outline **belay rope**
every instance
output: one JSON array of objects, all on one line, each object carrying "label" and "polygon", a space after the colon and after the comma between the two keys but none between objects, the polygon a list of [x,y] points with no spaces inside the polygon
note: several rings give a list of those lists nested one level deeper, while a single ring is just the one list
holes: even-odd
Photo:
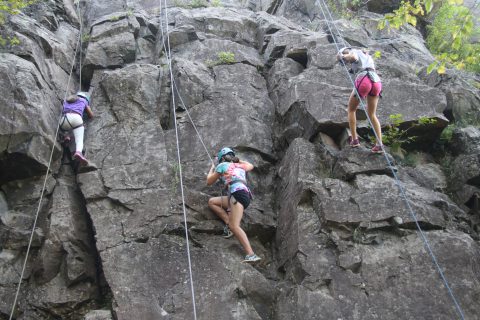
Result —
[{"label": "belay rope", "polygon": [[[425,234],[420,225],[416,215],[409,201],[404,188],[394,169],[392,164],[384,149],[383,143],[381,147],[388,166],[391,171],[402,198],[410,214],[414,221],[422,240],[423,240],[424,246],[438,272],[461,319],[464,320],[465,318],[463,311],[458,302],[441,268]],[[327,23],[328,28],[338,52],[340,50],[334,33],[331,27],[331,23],[335,28],[338,36],[342,39],[344,43],[348,45],[340,33],[333,20],[330,10],[324,0],[316,0],[315,3],[318,3],[323,15],[324,19]],[[373,129],[373,125],[366,109],[365,104],[362,99],[359,99],[362,110],[365,112],[368,122]],[[359,96],[353,80],[345,64],[343,63],[344,67],[356,94]],[[375,131],[373,130],[376,140],[380,141]],[[325,12],[329,15],[328,19]]]},{"label": "belay rope", "polygon": [[[160,17],[159,21],[163,44],[168,62],[168,66],[169,70],[172,100],[172,110],[174,122],[176,143],[176,149],[178,165],[178,173],[179,177],[182,202],[182,208],[184,220],[184,224],[188,265],[190,285],[192,300],[193,316],[194,320],[198,319],[197,318],[195,296],[192,267],[189,239],[188,230],[188,226],[186,208],[184,191],[182,167],[181,161],[179,135],[176,112],[175,99],[175,86],[172,67],[172,56],[170,44],[168,20],[168,10],[167,1],[164,0],[164,13],[166,28],[164,33],[161,16],[162,6],[161,0],[159,0],[160,10]],[[167,43],[164,42],[166,33],[166,37]],[[190,119],[193,123],[191,117]]]},{"label": "belay rope", "polygon": [[[52,146],[49,158],[47,169],[44,180],[37,208],[34,219],[26,252],[15,295],[10,314],[9,319],[10,320],[14,319],[13,318],[19,295],[23,278],[25,273],[27,263],[36,227],[40,210],[42,203],[50,170],[56,143],[59,131],[60,126],[61,116],[57,122],[57,126],[54,138],[52,141]],[[66,100],[75,63],[75,59],[77,55],[78,49],[81,42],[82,28],[82,23],[80,23],[80,28],[78,38],[76,45],[72,62],[71,68],[68,79],[64,97],[63,102]],[[79,2],[77,2],[77,11],[80,21],[81,19],[79,6]],[[81,83],[81,77],[80,79],[80,85]]]}]

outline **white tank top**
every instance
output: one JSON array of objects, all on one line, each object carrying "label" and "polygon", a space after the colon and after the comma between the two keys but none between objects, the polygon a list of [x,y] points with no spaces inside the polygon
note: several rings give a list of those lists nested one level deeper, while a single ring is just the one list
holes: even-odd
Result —
[{"label": "white tank top", "polygon": [[374,61],[370,55],[366,54],[361,50],[356,49],[352,49],[353,52],[357,55],[358,59],[358,60],[352,63],[352,70],[356,73],[363,70],[367,68],[375,69]]}]

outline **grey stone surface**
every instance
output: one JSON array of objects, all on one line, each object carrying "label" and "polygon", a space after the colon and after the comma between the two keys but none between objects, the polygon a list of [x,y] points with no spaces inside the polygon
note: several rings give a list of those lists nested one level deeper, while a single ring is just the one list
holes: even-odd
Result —
[{"label": "grey stone surface", "polygon": [[[316,146],[298,138],[290,146],[280,167],[284,187],[280,195],[277,243],[281,256],[279,263],[286,279],[298,285],[292,290],[280,289],[277,308],[280,319],[316,319],[319,313],[326,318],[371,319],[377,317],[381,308],[382,318],[391,319],[401,318],[406,314],[412,317],[430,299],[430,304],[435,304],[440,299],[445,303],[429,310],[434,318],[447,319],[456,316],[446,293],[442,292],[436,297],[421,293],[429,283],[437,280],[437,275],[428,256],[423,250],[422,240],[416,234],[400,237],[379,231],[389,227],[389,223],[379,223],[383,219],[389,220],[385,213],[394,214],[403,218],[405,224],[409,219],[401,203],[396,204],[397,195],[390,197],[385,193],[395,189],[384,185],[391,179],[384,175],[378,176],[358,175],[353,186],[339,180],[323,178],[315,154]],[[470,267],[458,264],[458,258],[445,253],[445,238],[454,247],[463,248],[457,254],[471,256],[471,264],[476,264],[475,257],[479,245],[467,235],[459,232],[432,231],[427,236],[434,251],[440,258],[446,271],[462,268],[463,272],[471,272]],[[443,214],[434,213],[435,202],[449,202],[442,195],[407,184],[406,189],[420,220],[441,223],[437,218]],[[473,290],[478,277],[472,274],[474,281],[465,283],[468,291]],[[476,313],[476,308],[468,302],[465,307],[471,312]],[[457,287],[455,294],[463,296],[466,292]],[[434,215],[421,217],[428,211]],[[407,304],[394,302],[410,300]],[[329,202],[328,197],[334,199],[335,203]],[[443,216],[450,210],[445,208]],[[462,299],[471,300],[464,295]],[[423,284],[419,284],[420,277]]]},{"label": "grey stone surface", "polygon": [[[16,312],[16,319],[191,319],[193,308],[183,219],[187,220],[197,319],[390,319],[455,319],[456,312],[416,229],[416,221],[406,207],[384,156],[371,154],[365,141],[356,150],[347,146],[346,103],[352,87],[343,68],[335,62],[336,48],[314,0],[254,1],[221,1],[222,7],[190,8],[175,1],[167,1],[173,73],[178,90],[173,92],[159,22],[165,18],[157,0],[98,1],[80,2],[84,36],[82,84],[86,91],[91,84],[94,118],[86,122],[86,155],[93,165],[80,169],[72,166],[67,152],[60,161],[60,147],[56,148],[51,169]],[[363,12],[356,21],[341,19],[334,21],[351,44],[383,52],[375,62],[385,90],[377,112],[384,126],[390,114],[403,113],[406,127],[424,115],[439,120],[436,124],[410,130],[420,137],[412,148],[421,149],[423,155],[413,168],[392,159],[411,206],[468,320],[479,318],[479,240],[478,128],[457,129],[448,148],[452,153],[450,172],[430,149],[449,119],[467,120],[476,115],[478,91],[451,73],[439,77],[423,73],[432,59],[418,31],[411,27],[389,33],[375,29],[381,15]],[[18,36],[22,44],[6,48],[0,63],[0,312],[2,320],[9,313],[39,199],[59,111],[65,92],[78,88],[79,65],[77,60],[71,85],[65,89],[80,26],[73,0],[40,3],[27,14],[13,17],[8,30]],[[220,185],[208,187],[204,178],[218,149],[225,146],[233,147],[239,157],[256,165],[247,178],[255,196],[241,223],[261,261],[253,266],[241,262],[245,253],[236,239],[222,239],[223,223],[207,208],[208,198],[222,194]],[[232,52],[236,60],[231,64],[219,60],[219,52]],[[175,120],[178,126],[181,163],[177,163]],[[184,188],[186,219],[180,192],[180,170]],[[368,128],[360,121],[360,132],[366,135]],[[372,1],[380,12],[385,4]],[[190,118],[206,146],[201,144]]]},{"label": "grey stone surface", "polygon": [[[58,117],[58,101],[54,100],[47,84],[34,64],[13,54],[1,53],[0,80],[5,93],[0,97],[2,111],[0,135],[0,148],[2,152],[0,159],[2,170],[0,174],[0,181],[4,183],[12,180],[21,179],[40,174],[46,170],[51,149],[43,147],[54,144],[53,134]],[[59,148],[56,148],[55,159],[59,159]]]},{"label": "grey stone surface", "polygon": [[110,310],[93,310],[91,311],[85,315],[84,320],[113,320],[112,315]]},{"label": "grey stone surface", "polygon": [[469,127],[455,129],[452,136],[451,147],[454,156],[450,161],[448,174],[449,180],[449,186],[457,199],[461,204],[466,205],[475,212],[475,205],[480,189],[480,149],[479,145],[480,137],[480,129],[471,126]]},{"label": "grey stone surface", "polygon": [[442,90],[446,96],[447,100],[447,107],[445,111],[450,114],[450,118],[454,120],[460,125],[465,127],[471,125],[478,127],[478,123],[480,123],[480,90],[471,86],[470,84],[479,81],[475,79],[475,74],[460,72],[453,70],[448,70],[445,75],[438,75],[437,73],[433,72],[427,75],[424,67],[419,74],[420,78],[424,80],[428,85]]}]

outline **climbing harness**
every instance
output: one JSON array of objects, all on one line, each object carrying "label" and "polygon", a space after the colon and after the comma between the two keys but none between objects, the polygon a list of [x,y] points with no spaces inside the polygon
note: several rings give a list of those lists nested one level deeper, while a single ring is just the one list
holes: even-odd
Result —
[{"label": "climbing harness", "polygon": [[[49,158],[47,169],[44,180],[37,208],[34,219],[26,252],[16,291],[10,314],[9,320],[12,320],[14,314],[18,299],[23,278],[24,278],[27,263],[35,231],[42,202],[45,192],[46,186],[55,148],[55,142],[57,138],[59,132],[60,124],[60,119],[59,119],[56,130],[54,138],[52,141],[52,146]],[[80,28],[72,62],[71,68],[68,79],[64,97],[63,101],[65,101],[67,97],[68,91],[70,84],[75,63],[75,58],[81,41],[82,29]],[[79,1],[77,4],[77,10],[79,14]]]},{"label": "climbing harness", "polygon": [[[233,180],[228,183],[227,183],[226,187],[228,191],[228,203],[230,203],[230,198],[231,200],[232,196],[230,189],[230,186],[236,183],[242,183],[248,190],[241,189],[245,191],[248,193],[250,200],[253,200],[253,195],[249,187],[248,186],[247,181],[243,179],[235,179],[237,180]],[[234,204],[238,203],[237,202],[235,198],[234,199]]]},{"label": "climbing harness", "polygon": [[[75,126],[72,125],[69,120],[66,114],[70,113],[79,114],[75,112],[71,112],[69,111],[64,113],[63,114],[61,118],[60,129],[60,130],[65,132],[73,130],[80,127],[84,126],[84,124],[83,123],[79,125]],[[67,130],[62,128],[62,127],[65,123],[65,121],[69,124],[71,128]]]},{"label": "climbing harness", "polygon": [[[358,93],[363,82],[365,78],[371,79],[372,83],[377,82],[378,75],[375,75],[370,72],[374,72],[376,73],[375,69],[371,68],[365,68],[358,73],[357,77],[362,76],[362,77],[358,85],[354,84],[355,88],[355,95],[359,101],[361,98]],[[373,89],[373,85],[367,95],[371,97],[371,93],[374,88]],[[382,98],[382,89],[379,94],[379,97]],[[365,75],[360,75],[365,72]],[[349,73],[353,73],[350,70],[349,71]]]},{"label": "climbing harness", "polygon": [[[463,311],[458,302],[441,268],[425,234],[421,227],[414,211],[406,194],[406,192],[391,162],[386,153],[382,143],[381,148],[383,154],[395,180],[395,182],[410,214],[414,221],[418,231],[424,244],[425,249],[430,256],[448,292],[461,319],[464,320],[465,318]],[[334,26],[338,35],[341,35],[333,20],[330,10],[324,0],[316,0],[315,3],[318,3],[324,18],[327,23],[327,26],[337,49],[339,48],[337,41],[330,24]],[[364,102],[360,100],[361,107],[367,116],[367,119],[371,127],[373,128],[371,120],[366,110]],[[357,95],[359,95],[353,81],[344,63],[344,67]],[[373,132],[378,142],[379,138],[374,130]],[[347,47],[348,45],[342,36],[341,38]],[[325,10],[328,13],[329,17],[328,19]]]}]

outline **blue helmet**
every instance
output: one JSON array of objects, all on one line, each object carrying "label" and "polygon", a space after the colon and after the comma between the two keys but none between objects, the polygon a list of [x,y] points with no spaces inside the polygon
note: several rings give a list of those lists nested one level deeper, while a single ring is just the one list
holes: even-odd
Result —
[{"label": "blue helmet", "polygon": [[87,100],[87,101],[90,105],[90,96],[88,92],[80,92],[82,91],[76,93],[78,94],[75,94],[79,97],[81,97]]},{"label": "blue helmet", "polygon": [[232,149],[228,147],[224,147],[218,152],[217,157],[218,161],[220,162],[223,156],[230,154],[235,155],[233,150]]}]

